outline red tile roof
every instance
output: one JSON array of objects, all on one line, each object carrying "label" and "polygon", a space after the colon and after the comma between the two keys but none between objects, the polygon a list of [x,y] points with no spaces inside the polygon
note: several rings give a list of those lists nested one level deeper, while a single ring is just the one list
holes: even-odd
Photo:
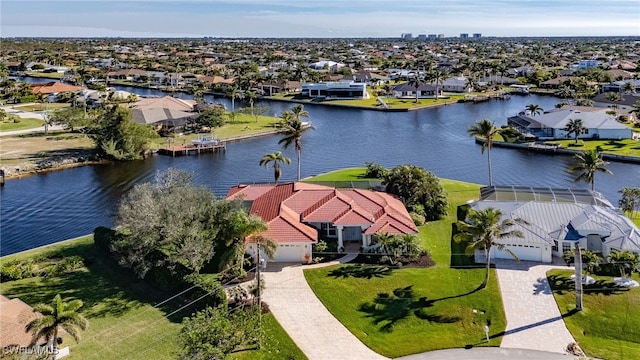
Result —
[{"label": "red tile roof", "polygon": [[30,84],[33,94],[50,94],[68,92],[74,92],[85,89],[84,87],[78,86],[69,85],[64,83],[56,82],[47,82],[45,83],[34,83]]},{"label": "red tile roof", "polygon": [[364,234],[382,233],[401,234],[410,234],[419,232],[401,201],[389,194],[367,190],[353,189],[340,189],[298,182],[274,185],[259,184],[255,185],[239,185],[230,189],[226,199],[241,199],[252,202],[249,212],[260,217],[267,222],[268,228],[262,235],[280,242],[317,242],[317,230],[306,223],[329,223],[346,226],[362,226],[366,228]]}]

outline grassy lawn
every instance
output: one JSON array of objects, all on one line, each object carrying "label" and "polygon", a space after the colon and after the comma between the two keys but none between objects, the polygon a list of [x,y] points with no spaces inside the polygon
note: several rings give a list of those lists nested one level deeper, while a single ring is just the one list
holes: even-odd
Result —
[{"label": "grassy lawn", "polygon": [[[633,359],[640,359],[640,288],[624,289],[617,289],[607,285],[611,278],[595,276],[597,282],[591,288],[585,287],[583,298],[583,311],[575,313],[564,318],[566,325],[576,340],[587,354],[592,357],[614,360]],[[555,299],[562,314],[570,313],[575,307],[575,295],[573,291],[573,282],[567,281],[572,271],[560,270],[551,270],[546,274],[552,287]],[[636,281],[640,281],[640,276],[636,273],[633,277]]]},{"label": "grassy lawn", "polygon": [[[448,103],[454,103],[464,99],[464,95],[447,95],[447,98],[440,98],[436,101],[435,99],[420,99],[416,105],[415,99],[401,99],[390,97],[386,97],[382,96],[381,98],[387,105],[390,109],[410,109],[416,107],[420,107]],[[382,105],[378,102],[376,97],[370,94],[370,99],[338,100],[329,100],[317,102],[324,105],[336,105],[355,106],[375,108],[382,108]],[[300,98],[298,93],[291,93],[286,95],[280,94],[274,94],[273,98],[288,100],[294,100],[310,102],[316,102],[307,98]]]},{"label": "grassy lawn", "polygon": [[26,72],[26,75],[30,77],[42,78],[53,79],[61,79],[65,76],[64,75],[63,73],[51,72],[47,72],[49,73],[34,71],[29,71],[31,72]]},{"label": "grassy lawn", "polygon": [[19,130],[36,128],[43,127],[44,122],[40,119],[32,118],[20,118],[20,122],[16,123],[12,121],[10,122],[0,122],[0,132],[5,131],[12,131]]},{"label": "grassy lawn", "polygon": [[47,136],[43,133],[33,134],[28,134],[17,136],[10,136],[2,137],[0,149],[0,166],[15,165],[25,163],[34,163],[46,158],[61,156],[88,156],[93,153],[95,146],[94,142],[87,136],[83,134],[62,132],[50,132]]},{"label": "grassy lawn", "polygon": [[[349,276],[352,265],[336,266],[305,271],[305,277],[316,294],[329,310],[353,333],[370,348],[386,356],[393,357],[445,348],[459,348],[467,346],[499,346],[501,337],[492,338],[489,343],[484,341],[483,326],[490,320],[491,335],[504,331],[506,322],[494,270],[487,289],[473,292],[482,281],[484,273],[482,268],[451,268],[451,224],[455,221],[456,206],[478,197],[479,185],[447,180],[442,180],[450,202],[449,213],[444,219],[426,224],[420,228],[420,236],[424,246],[431,254],[437,265],[430,268],[409,268],[388,270],[373,266],[366,271],[367,276]],[[322,179],[331,180],[341,179],[345,176],[354,176],[353,169],[348,169],[343,172],[335,172],[323,175]]]},{"label": "grassy lawn", "polygon": [[[184,304],[175,300],[170,301],[158,307],[153,306],[173,295],[162,291],[135,277],[127,270],[121,268],[94,250],[92,235],[38,249],[1,258],[0,264],[10,260],[23,259],[40,255],[54,253],[66,256],[79,255],[85,259],[86,267],[69,274],[44,278],[40,277],[4,282],[0,290],[2,294],[11,298],[18,297],[30,305],[43,302],[49,303],[56,294],[60,294],[64,298],[80,298],[84,303],[81,313],[88,319],[90,324],[88,330],[82,333],[80,344],[75,344],[72,339],[65,337],[63,344],[71,344],[71,359],[175,359],[179,349],[176,337],[180,329],[182,317],[189,315],[198,308],[190,307],[168,319],[166,315]],[[271,315],[266,315],[263,322],[265,337],[263,349],[237,353],[233,358],[242,359],[297,359],[305,358]]]},{"label": "grassy lawn", "polygon": [[596,149],[599,145],[603,152],[612,154],[636,156],[640,157],[640,141],[629,139],[623,139],[621,140],[579,140],[579,144],[583,144],[580,146],[571,146],[575,144],[575,140],[556,140],[546,143],[553,144],[559,144],[561,147],[569,149],[583,151]]},{"label": "grassy lawn", "polygon": [[67,108],[72,105],[69,103],[51,103],[47,104],[37,103],[36,104],[17,106],[15,106],[15,109],[27,112],[42,111],[48,110],[51,111],[63,108]]},{"label": "grassy lawn", "polygon": [[348,168],[329,172],[305,179],[305,181],[321,182],[322,181],[336,182],[351,181],[376,180],[379,179],[368,179],[363,177],[363,175],[365,168],[356,167],[358,168]]}]

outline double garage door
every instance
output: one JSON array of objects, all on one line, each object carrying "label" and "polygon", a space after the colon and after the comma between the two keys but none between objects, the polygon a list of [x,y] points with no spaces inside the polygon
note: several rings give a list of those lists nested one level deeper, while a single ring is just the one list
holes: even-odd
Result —
[{"label": "double garage door", "polygon": [[275,259],[272,261],[279,262],[299,262],[304,260],[305,248],[305,244],[279,244],[276,252]]},{"label": "double garage door", "polygon": [[[521,245],[523,246],[508,245],[507,248],[517,255],[519,260],[530,261],[535,261],[539,262],[543,261],[542,250],[541,246],[528,245],[530,246]],[[491,251],[492,254],[492,258],[505,259],[514,259],[508,252],[493,247]]]}]

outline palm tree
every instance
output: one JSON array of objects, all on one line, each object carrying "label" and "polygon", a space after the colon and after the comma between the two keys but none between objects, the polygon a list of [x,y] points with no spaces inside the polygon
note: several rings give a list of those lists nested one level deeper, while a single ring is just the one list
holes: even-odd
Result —
[{"label": "palm tree", "polygon": [[309,117],[309,113],[305,110],[304,109],[304,105],[300,104],[296,104],[291,110],[291,112],[296,120],[301,120],[302,117]]},{"label": "palm tree", "polygon": [[255,114],[254,109],[254,103],[257,97],[257,95],[255,91],[246,91],[244,95],[244,99],[250,104],[250,108],[251,114],[255,117],[255,121],[257,122],[259,117]]},{"label": "palm tree", "polygon": [[567,132],[567,136],[568,135],[574,134],[575,143],[577,144],[579,135],[583,133],[586,129],[583,123],[582,119],[569,119],[567,124],[563,130]]},{"label": "palm tree", "polygon": [[479,288],[485,288],[488,282],[490,271],[490,263],[491,249],[495,247],[508,253],[515,259],[518,260],[517,256],[504,245],[498,241],[504,239],[515,237],[524,238],[522,231],[510,229],[516,224],[527,224],[523,219],[502,219],[502,213],[500,209],[489,208],[477,211],[472,209],[468,215],[465,221],[458,221],[458,233],[454,235],[454,240],[460,242],[468,242],[466,249],[467,253],[472,254],[477,250],[484,249],[486,258],[486,271],[484,280]]},{"label": "palm tree", "polygon": [[440,78],[442,77],[443,73],[436,67],[430,69],[428,73],[430,78],[430,79],[434,80],[436,90],[435,95],[435,100],[438,100],[439,96],[439,86]]},{"label": "palm tree", "polygon": [[235,99],[240,98],[241,94],[239,88],[235,85],[233,85],[227,88],[227,95],[230,97],[232,106],[231,111],[232,112],[236,111],[235,110]]},{"label": "palm tree", "polygon": [[290,164],[291,160],[290,158],[285,156],[279,151],[278,152],[267,154],[263,156],[259,163],[260,166],[268,167],[269,163],[273,163],[274,174],[274,178],[276,185],[281,175],[281,164]]},{"label": "palm tree", "polygon": [[74,300],[70,302],[63,302],[59,294],[54,297],[51,305],[43,304],[38,304],[34,306],[33,310],[42,314],[43,316],[35,319],[27,324],[25,330],[32,333],[32,337],[31,346],[35,345],[40,338],[44,337],[54,353],[56,352],[59,327],[63,329],[78,342],[79,340],[79,330],[85,330],[88,326],[88,321],[80,314],[76,311],[83,306],[82,300]]},{"label": "palm tree", "polygon": [[529,111],[532,116],[538,115],[542,113],[543,112],[543,108],[536,104],[530,104],[525,107],[525,108],[528,112]]},{"label": "palm tree", "polygon": [[635,86],[631,82],[627,81],[623,86],[622,90],[626,92],[626,93],[630,93],[634,91],[635,90]]},{"label": "palm tree", "polygon": [[492,148],[493,138],[496,135],[500,133],[500,129],[496,128],[494,124],[486,119],[481,119],[483,120],[476,121],[474,125],[469,126],[468,131],[469,136],[483,138],[483,142],[481,150],[482,155],[487,148],[488,158],[488,164],[489,186],[492,186],[492,175],[491,158],[490,153]]},{"label": "palm tree", "polygon": [[609,163],[602,159],[602,153],[594,149],[592,149],[575,155],[577,162],[574,166],[569,169],[572,172],[580,171],[579,176],[573,181],[578,181],[582,180],[591,184],[592,191],[595,191],[595,176],[596,172],[601,172],[611,174],[613,173],[604,167]]},{"label": "palm tree", "polygon": [[283,138],[279,140],[278,144],[282,144],[284,149],[286,149],[293,144],[297,152],[298,165],[297,174],[297,178],[299,182],[300,178],[301,159],[302,141],[302,136],[304,132],[310,129],[313,129],[313,126],[307,126],[305,127],[301,121],[294,118],[285,124],[283,134]]},{"label": "palm tree", "polygon": [[419,101],[419,92],[420,94],[419,88],[422,84],[422,80],[418,74],[416,74],[416,75],[408,79],[407,84],[407,85],[411,86],[415,88],[415,97],[416,95],[415,101],[416,105]]}]

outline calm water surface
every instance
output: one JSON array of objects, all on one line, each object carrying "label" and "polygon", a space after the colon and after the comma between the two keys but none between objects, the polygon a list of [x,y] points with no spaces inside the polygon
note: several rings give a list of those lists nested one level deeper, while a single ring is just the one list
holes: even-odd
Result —
[{"label": "calm water surface", "polygon": [[[272,181],[272,171],[258,166],[259,159],[266,153],[281,150],[276,136],[229,144],[226,153],[179,157],[156,156],[144,161],[82,167],[8,181],[6,186],[0,190],[0,253],[4,255],[90,233],[97,226],[111,226],[120,199],[134,184],[151,180],[157,171],[173,167],[193,173],[196,183],[210,188],[222,197],[230,187],[238,183]],[[367,161],[377,162],[387,167],[405,163],[420,165],[440,177],[484,184],[488,182],[486,154],[481,156],[480,146],[467,136],[466,129],[475,120],[487,118],[499,125],[506,124],[506,118],[532,103],[551,109],[559,99],[531,95],[527,97],[514,97],[506,101],[494,101],[477,104],[456,104],[433,109],[402,113],[390,113],[306,105],[315,129],[306,133],[303,140],[302,177],[346,167],[362,166]],[[572,156],[537,154],[516,150],[495,148],[492,152],[494,184],[586,188],[586,184],[573,182],[574,175],[566,171],[573,163]],[[597,174],[596,187],[614,203],[620,198],[617,191],[623,187],[640,186],[640,165],[613,163],[608,166],[615,175]],[[283,180],[294,180],[296,175],[295,152],[288,150],[284,153],[293,159],[293,163],[283,169]],[[263,104],[271,107],[270,113],[280,113],[292,105],[287,103],[272,102]],[[159,94],[149,90],[120,88],[140,93]],[[226,99],[215,99],[228,105]]]}]

